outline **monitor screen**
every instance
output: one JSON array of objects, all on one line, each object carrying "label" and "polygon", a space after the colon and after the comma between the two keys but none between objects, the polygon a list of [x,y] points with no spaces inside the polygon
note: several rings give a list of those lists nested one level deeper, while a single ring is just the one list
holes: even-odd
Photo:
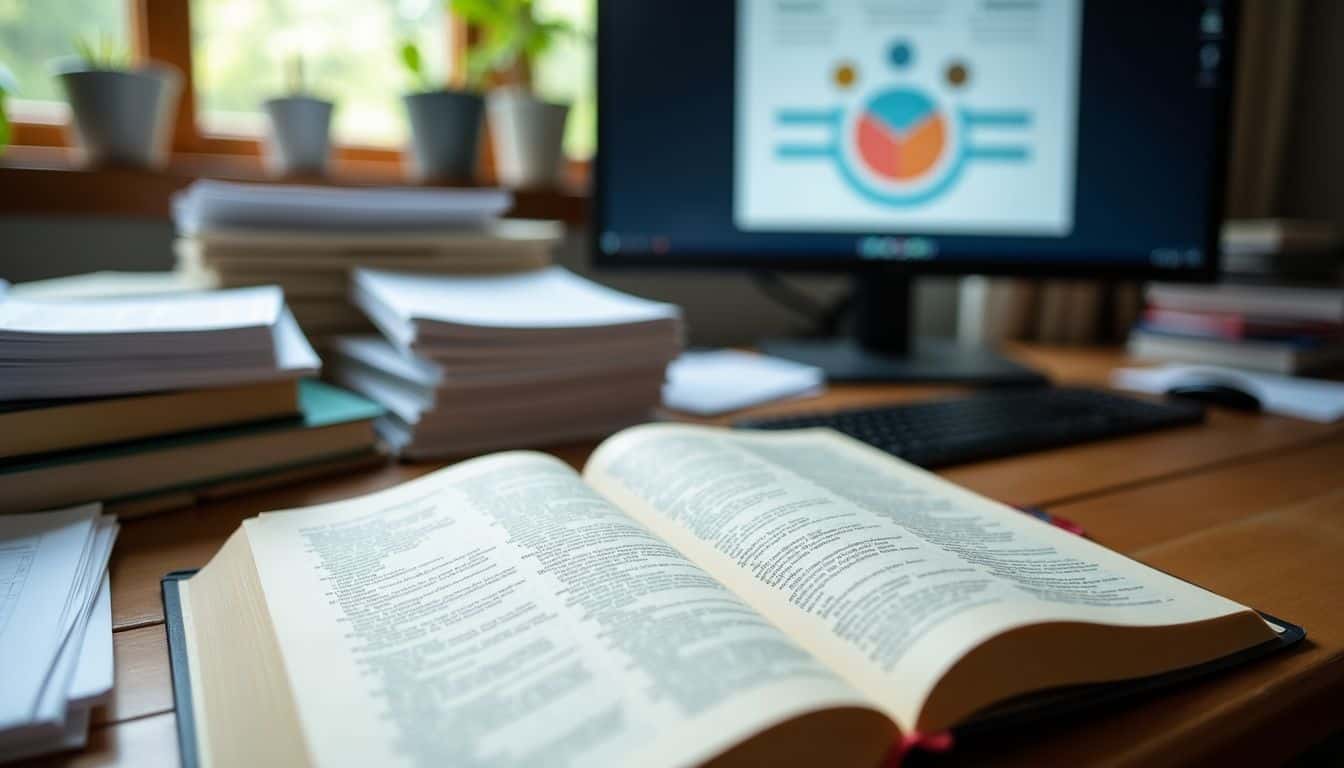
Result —
[{"label": "monitor screen", "polygon": [[600,265],[853,269],[871,263],[899,263],[918,271],[1207,277],[1214,273],[1221,212],[1234,9],[1229,0],[1176,0],[1161,3],[1055,0],[686,0],[669,2],[605,1],[598,9],[598,156],[595,166],[595,247]]}]

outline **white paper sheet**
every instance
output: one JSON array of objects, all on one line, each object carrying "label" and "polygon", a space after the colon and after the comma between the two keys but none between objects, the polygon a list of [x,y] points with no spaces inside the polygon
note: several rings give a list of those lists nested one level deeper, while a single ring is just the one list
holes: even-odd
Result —
[{"label": "white paper sheet", "polygon": [[557,329],[629,324],[679,318],[680,310],[674,305],[631,296],[584,279],[559,266],[542,270],[504,275],[467,276],[415,275],[361,269],[356,271],[357,284],[404,320],[426,320],[457,325],[507,329]]},{"label": "white paper sheet", "polygon": [[63,642],[77,622],[77,612],[70,610],[86,561],[91,555],[95,524],[100,508],[96,503],[48,513],[0,517],[0,680],[4,680],[4,695],[0,697],[0,748],[6,731],[26,727],[37,714],[47,679],[56,665]]},{"label": "white paper sheet", "polygon": [[110,600],[110,576],[105,573],[86,626],[78,663],[67,697],[71,708],[86,708],[99,703],[109,695],[114,684],[115,672],[112,634],[113,630]]},{"label": "white paper sheet", "polygon": [[95,520],[94,533],[82,565],[82,569],[74,590],[70,595],[68,629],[62,641],[56,662],[48,672],[33,720],[35,724],[63,724],[70,709],[69,698],[82,651],[91,613],[101,584],[106,575],[109,558],[118,528],[114,517],[102,516]]},{"label": "white paper sheet", "polygon": [[0,304],[0,339],[24,336],[31,334],[78,335],[173,332],[250,328],[270,328],[279,318],[285,298],[277,286],[254,287],[206,292],[92,299],[9,299]]},{"label": "white paper sheet", "polygon": [[669,364],[662,402],[668,407],[700,415],[714,415],[780,399],[821,394],[825,388],[825,375],[822,369],[782,359],[732,350],[688,351]]},{"label": "white paper sheet", "polygon": [[1344,417],[1344,383],[1255,372],[1223,367],[1169,364],[1151,368],[1122,368],[1113,372],[1111,381],[1116,387],[1142,392],[1160,394],[1175,386],[1198,381],[1209,381],[1229,384],[1256,396],[1264,411],[1328,424]]},{"label": "white paper sheet", "polygon": [[321,360],[300,328],[289,308],[284,308],[273,330],[273,340],[276,358],[276,372],[282,379],[316,374],[321,369]]},{"label": "white paper sheet", "polygon": [[346,336],[335,339],[335,347],[341,355],[395,377],[426,388],[434,388],[443,381],[443,372],[441,367],[429,361],[405,354],[380,336]]}]

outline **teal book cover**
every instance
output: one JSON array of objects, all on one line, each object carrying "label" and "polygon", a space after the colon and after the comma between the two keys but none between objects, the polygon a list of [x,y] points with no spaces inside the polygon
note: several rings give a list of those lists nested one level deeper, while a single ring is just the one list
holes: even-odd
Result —
[{"label": "teal book cover", "polygon": [[384,414],[384,409],[376,403],[355,393],[315,380],[305,379],[300,382],[299,399],[302,420],[305,427],[313,428],[348,422],[373,419]]}]

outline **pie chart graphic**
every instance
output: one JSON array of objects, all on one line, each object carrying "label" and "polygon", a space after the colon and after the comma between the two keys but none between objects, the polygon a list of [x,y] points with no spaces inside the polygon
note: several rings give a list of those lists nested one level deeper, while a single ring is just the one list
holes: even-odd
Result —
[{"label": "pie chart graphic", "polygon": [[908,88],[896,88],[879,93],[864,105],[854,125],[854,140],[858,158],[871,174],[882,180],[895,183],[915,182],[936,167],[948,146],[948,128],[947,121],[934,101],[920,91]]}]

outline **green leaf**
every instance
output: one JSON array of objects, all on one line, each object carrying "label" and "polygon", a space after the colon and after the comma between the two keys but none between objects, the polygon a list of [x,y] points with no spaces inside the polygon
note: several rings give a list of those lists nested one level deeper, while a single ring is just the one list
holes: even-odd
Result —
[{"label": "green leaf", "polygon": [[400,60],[412,77],[414,86],[422,90],[429,90],[429,79],[425,69],[422,55],[418,46],[414,41],[406,40],[400,45]]},{"label": "green leaf", "polygon": [[[3,154],[5,148],[9,145],[11,138],[11,126],[7,115],[6,102],[6,91],[0,86],[0,154]],[[3,74],[4,68],[0,64],[0,74]]]},{"label": "green leaf", "polygon": [[516,12],[512,4],[505,0],[452,0],[449,4],[455,14],[463,18],[466,23],[473,24],[488,31],[494,28],[508,26]]},{"label": "green leaf", "polygon": [[110,36],[102,34],[87,36],[76,36],[72,41],[76,54],[88,69],[109,70],[125,68],[131,63],[129,53],[118,45]]},{"label": "green leaf", "polygon": [[89,68],[97,68],[97,54],[93,47],[87,39],[81,36],[74,37],[73,44],[77,55],[84,63]]}]

